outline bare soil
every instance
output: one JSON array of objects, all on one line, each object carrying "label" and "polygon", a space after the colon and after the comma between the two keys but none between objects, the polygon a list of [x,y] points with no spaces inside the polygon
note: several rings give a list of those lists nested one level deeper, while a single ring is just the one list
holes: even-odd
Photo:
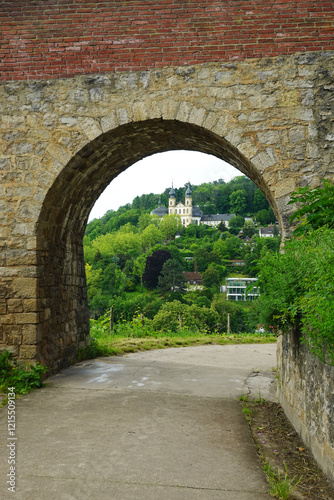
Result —
[{"label": "bare soil", "polygon": [[334,485],[330,483],[324,474],[317,465],[311,454],[299,437],[286,417],[279,403],[263,402],[247,402],[247,406],[251,412],[251,416],[249,422],[253,437],[262,461],[267,460],[275,471],[280,470],[282,477],[286,473],[284,463],[286,464],[290,480],[294,477],[302,479],[289,498],[294,499],[334,500]]}]

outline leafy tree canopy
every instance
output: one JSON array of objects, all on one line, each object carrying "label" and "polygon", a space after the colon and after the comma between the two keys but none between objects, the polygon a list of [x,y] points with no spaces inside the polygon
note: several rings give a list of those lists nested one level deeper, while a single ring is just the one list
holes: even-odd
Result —
[{"label": "leafy tree canopy", "polygon": [[296,221],[298,225],[294,232],[295,235],[307,234],[310,230],[325,226],[334,229],[334,183],[328,180],[323,180],[323,185],[312,189],[309,186],[297,189],[292,195],[289,204],[296,203],[300,206],[299,207],[290,218],[290,222]]},{"label": "leafy tree canopy", "polygon": [[242,215],[245,213],[246,207],[246,197],[247,195],[246,190],[243,189],[232,192],[230,196],[230,209],[231,213],[233,213],[237,215]]},{"label": "leafy tree canopy", "polygon": [[322,360],[329,359],[334,365],[334,231],[326,228],[320,228],[316,230],[309,230],[307,236],[300,238],[294,238],[286,243],[284,247],[284,253],[268,253],[264,255],[259,263],[259,283],[261,290],[261,295],[257,301],[262,322],[269,326],[278,325],[283,331],[290,327],[299,328],[314,353]]},{"label": "leafy tree canopy", "polygon": [[174,238],[175,238],[176,234],[181,231],[183,227],[179,216],[175,214],[171,214],[169,215],[165,215],[162,219],[159,225],[159,228],[165,240],[170,240]]}]

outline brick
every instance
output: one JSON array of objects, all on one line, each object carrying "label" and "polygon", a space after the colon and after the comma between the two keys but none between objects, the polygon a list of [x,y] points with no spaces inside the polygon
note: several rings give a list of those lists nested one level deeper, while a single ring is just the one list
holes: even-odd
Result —
[{"label": "brick", "polygon": [[[39,9],[37,3],[27,3],[22,0],[16,0],[14,8],[8,0],[4,0],[0,15],[3,33],[6,37],[2,47],[11,46],[11,57],[4,60],[0,77],[2,81],[13,80],[67,77],[82,73],[83,59],[88,52],[91,63],[86,73],[97,73],[103,71],[122,71],[145,67],[140,55],[156,55],[147,59],[146,68],[162,65],[166,66],[189,61],[199,64],[208,60],[242,59],[254,56],[251,40],[261,38],[262,48],[258,55],[275,54],[280,55],[307,50],[334,50],[333,30],[329,28],[333,23],[332,2],[321,0],[314,2],[292,0],[286,2],[271,0],[267,2],[226,2],[217,6],[216,0],[210,0],[200,3],[194,0],[176,4],[171,1],[135,2],[130,6],[121,1],[97,3],[83,1],[78,3],[61,2],[57,11],[48,8],[46,3],[44,9]],[[38,66],[35,55],[39,53],[43,62],[52,51],[61,54],[64,67],[59,69],[58,60],[49,60],[49,64],[42,68]],[[290,38],[292,45],[281,44],[277,47],[273,47],[273,34],[283,32],[285,39]],[[209,47],[213,37],[222,49],[218,54]],[[309,37],[310,23],[314,29],[313,40],[305,46],[305,38]],[[71,65],[74,53],[79,54],[76,66]],[[25,40],[25,48],[21,48],[18,36]],[[201,49],[193,56],[193,45]],[[108,67],[101,66],[105,59],[109,59]],[[232,40],[238,40],[238,46],[233,46]],[[88,46],[82,45],[83,40],[88,42]],[[169,51],[163,50],[166,46],[170,47]],[[110,42],[110,32],[114,40]],[[103,53],[98,52],[104,47]]]}]

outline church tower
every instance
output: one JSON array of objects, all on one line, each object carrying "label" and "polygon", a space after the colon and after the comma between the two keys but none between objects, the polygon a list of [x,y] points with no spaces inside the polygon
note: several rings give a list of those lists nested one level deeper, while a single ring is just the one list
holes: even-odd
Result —
[{"label": "church tower", "polygon": [[192,192],[190,187],[190,183],[188,183],[188,187],[185,194],[185,204],[186,226],[188,226],[192,221],[193,212],[192,201]]},{"label": "church tower", "polygon": [[173,184],[172,187],[169,193],[169,208],[168,212],[169,214],[173,214],[176,213],[175,207],[176,205],[175,190],[174,192]]}]

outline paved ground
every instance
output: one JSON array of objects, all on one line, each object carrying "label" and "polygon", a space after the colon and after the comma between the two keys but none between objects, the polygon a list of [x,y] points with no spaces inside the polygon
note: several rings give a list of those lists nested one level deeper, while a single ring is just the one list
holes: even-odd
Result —
[{"label": "paved ground", "polygon": [[267,484],[259,463],[256,451],[238,399],[241,394],[251,392],[256,397],[274,398],[274,384],[271,370],[276,364],[275,345],[208,346],[171,349],[132,354],[125,357],[101,358],[80,363],[47,380],[47,387],[18,399],[16,406],[16,494],[7,491],[8,456],[10,451],[7,427],[7,407],[0,409],[0,499],[15,498],[19,500],[83,500],[96,498],[105,500],[256,500],[269,499]]}]

